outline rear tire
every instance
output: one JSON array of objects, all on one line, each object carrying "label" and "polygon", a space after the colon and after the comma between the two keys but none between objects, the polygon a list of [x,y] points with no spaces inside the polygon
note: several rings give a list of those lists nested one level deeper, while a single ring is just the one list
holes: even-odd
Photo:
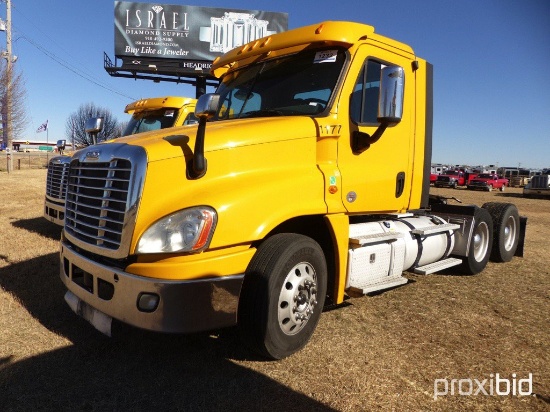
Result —
[{"label": "rear tire", "polygon": [[474,215],[474,225],[470,241],[470,245],[467,257],[463,258],[463,262],[458,268],[460,272],[466,275],[474,275],[482,271],[486,266],[489,260],[493,242],[493,225],[491,216],[487,210],[483,208],[476,208]]},{"label": "rear tire", "polygon": [[481,207],[485,209],[491,214],[493,225],[494,240],[490,258],[493,262],[507,262],[511,260],[515,254],[519,242],[520,226],[520,222],[518,210],[516,206],[510,203],[488,202]]},{"label": "rear tire", "polygon": [[327,283],[327,269],[325,257],[319,244],[309,237],[297,234],[284,233],[272,236],[260,245],[246,272],[239,302],[238,317],[238,328],[244,343],[259,354],[272,359],[281,359],[291,355],[305,346],[312,335],[319,320],[324,305]]}]

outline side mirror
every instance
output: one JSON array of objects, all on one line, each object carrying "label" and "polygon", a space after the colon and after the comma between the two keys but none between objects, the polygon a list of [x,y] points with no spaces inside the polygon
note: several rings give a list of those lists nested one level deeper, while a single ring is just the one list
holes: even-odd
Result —
[{"label": "side mirror", "polygon": [[91,118],[86,121],[85,126],[85,132],[88,133],[96,134],[102,131],[104,122],[104,118],[102,117],[94,117],[96,118]]},{"label": "side mirror", "polygon": [[219,105],[220,95],[216,94],[205,94],[200,96],[196,104],[195,111],[195,116],[200,119],[204,118],[207,119],[213,117],[217,112]]},{"label": "side mirror", "polygon": [[215,115],[218,110],[220,99],[220,94],[205,94],[200,96],[196,103],[195,112],[195,116],[199,119],[192,162],[191,163],[188,168],[188,177],[191,179],[197,179],[202,177],[206,173],[207,167],[207,161],[204,155],[205,129],[207,120]]},{"label": "side mirror", "polygon": [[404,85],[404,71],[402,67],[394,66],[387,66],[382,68],[381,72],[380,87],[378,110],[378,122],[387,124],[389,126],[397,123],[401,121],[403,113]]},{"label": "side mirror", "polygon": [[66,146],[66,140],[58,140],[56,144],[56,145],[59,151],[60,150],[64,150]]},{"label": "side mirror", "polygon": [[380,124],[376,131],[371,135],[365,133],[360,131],[355,131],[352,136],[352,148],[354,153],[361,153],[366,150],[380,139],[387,127],[395,125],[401,121],[403,114],[404,84],[404,71],[402,67],[396,66],[384,66],[381,70],[380,84],[377,119]]},{"label": "side mirror", "polygon": [[97,134],[101,132],[103,130],[104,118],[102,117],[94,117],[96,118],[91,118],[86,121],[85,128],[85,132],[90,134],[92,138],[92,141],[94,145],[97,143]]}]

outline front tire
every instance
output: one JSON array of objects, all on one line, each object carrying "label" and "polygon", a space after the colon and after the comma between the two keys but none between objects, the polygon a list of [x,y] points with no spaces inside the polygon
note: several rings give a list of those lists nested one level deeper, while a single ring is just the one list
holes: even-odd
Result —
[{"label": "front tire", "polygon": [[461,273],[468,275],[474,275],[484,270],[489,260],[493,242],[493,224],[491,216],[487,210],[483,208],[476,208],[474,215],[474,225],[470,241],[470,245],[467,257],[463,259],[462,264],[458,267]]},{"label": "front tire", "polygon": [[305,346],[314,332],[322,311],[327,287],[327,269],[325,257],[319,244],[309,237],[297,234],[285,233],[272,236],[260,245],[246,272],[239,302],[238,317],[238,327],[244,343],[260,354],[272,359],[281,359],[291,355]]},{"label": "front tire", "polygon": [[491,214],[493,222],[494,241],[490,257],[493,262],[507,262],[511,260],[515,254],[519,242],[520,226],[520,221],[518,209],[515,205],[510,203],[488,202],[481,207],[485,209]]}]

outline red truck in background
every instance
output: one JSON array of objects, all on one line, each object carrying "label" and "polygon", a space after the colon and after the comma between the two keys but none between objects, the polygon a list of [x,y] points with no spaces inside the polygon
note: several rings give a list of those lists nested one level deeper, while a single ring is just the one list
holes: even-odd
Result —
[{"label": "red truck in background", "polygon": [[507,178],[502,178],[495,174],[487,173],[483,173],[468,182],[467,189],[472,190],[480,190],[491,191],[494,189],[499,189],[500,191],[504,191],[505,187],[508,186],[509,182]]},{"label": "red truck in background", "polygon": [[437,178],[434,183],[434,187],[445,187],[456,188],[459,186],[467,186],[471,180],[477,177],[477,173],[472,173],[459,170],[449,170],[444,173],[437,176]]},{"label": "red truck in background", "polygon": [[432,164],[431,168],[430,181],[430,185],[434,185],[437,178],[440,174],[444,174],[444,173],[447,169],[446,167],[440,164]]}]

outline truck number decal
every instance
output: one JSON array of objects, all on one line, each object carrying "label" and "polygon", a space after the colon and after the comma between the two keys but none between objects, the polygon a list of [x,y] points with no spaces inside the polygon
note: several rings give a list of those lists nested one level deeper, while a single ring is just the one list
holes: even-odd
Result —
[{"label": "truck number decal", "polygon": [[337,50],[328,50],[324,51],[320,51],[315,54],[314,60],[314,64],[319,63],[325,63],[336,62],[337,52]]},{"label": "truck number decal", "polygon": [[319,125],[319,131],[320,135],[325,136],[336,136],[340,135],[341,125],[336,124],[338,125]]}]

